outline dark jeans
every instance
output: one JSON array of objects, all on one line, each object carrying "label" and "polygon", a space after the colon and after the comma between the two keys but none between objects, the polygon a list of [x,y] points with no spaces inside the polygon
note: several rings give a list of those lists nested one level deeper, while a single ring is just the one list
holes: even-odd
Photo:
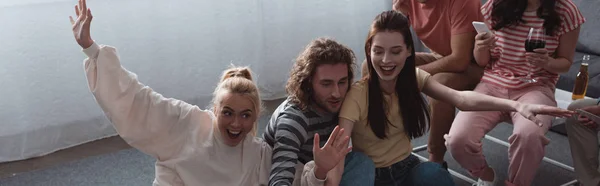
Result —
[{"label": "dark jeans", "polygon": [[340,186],[373,186],[375,177],[375,166],[372,160],[366,155],[360,152],[352,151],[346,155],[345,159],[344,170],[340,184]]},{"label": "dark jeans", "polygon": [[380,186],[402,186],[406,185],[415,186],[454,186],[455,184],[449,172],[440,165],[440,164],[432,162],[426,162],[422,163],[417,157],[411,154],[409,157],[388,167],[376,168],[375,173],[375,185]]}]

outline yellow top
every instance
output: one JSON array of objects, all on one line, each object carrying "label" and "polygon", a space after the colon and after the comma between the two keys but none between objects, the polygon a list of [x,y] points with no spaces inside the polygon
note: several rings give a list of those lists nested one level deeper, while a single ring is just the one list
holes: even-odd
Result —
[{"label": "yellow top", "polygon": [[[389,127],[387,133],[387,138],[381,139],[376,136],[368,124],[367,120],[368,112],[368,82],[364,81],[359,81],[354,84],[349,91],[342,106],[339,117],[347,119],[355,123],[354,125],[351,137],[354,149],[362,152],[369,156],[374,162],[376,167],[387,167],[404,159],[411,153],[412,148],[411,143],[404,129],[402,116],[399,114],[400,109],[398,104],[398,98],[397,94],[389,95],[384,94],[384,98],[387,103],[393,103],[387,112],[387,119],[396,127]],[[431,75],[425,71],[416,68],[416,73],[419,91],[423,88],[427,80]]]}]

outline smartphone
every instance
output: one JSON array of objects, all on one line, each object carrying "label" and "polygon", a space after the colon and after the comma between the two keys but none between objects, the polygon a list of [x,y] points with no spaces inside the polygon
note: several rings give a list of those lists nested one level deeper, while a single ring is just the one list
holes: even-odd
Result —
[{"label": "smartphone", "polygon": [[584,110],[578,109],[575,111],[579,113],[579,114],[584,116],[588,118],[598,124],[600,124],[600,116],[596,115],[595,115]]},{"label": "smartphone", "polygon": [[481,22],[474,21],[473,23],[472,21],[472,23],[474,27],[478,33],[490,32],[491,34],[491,32],[488,27],[485,23]]}]

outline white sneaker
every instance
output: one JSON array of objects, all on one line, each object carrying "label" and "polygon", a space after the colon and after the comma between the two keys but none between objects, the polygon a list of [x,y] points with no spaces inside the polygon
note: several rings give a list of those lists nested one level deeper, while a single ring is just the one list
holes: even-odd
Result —
[{"label": "white sneaker", "polygon": [[494,186],[498,185],[498,178],[496,174],[495,173],[494,169],[492,169],[492,170],[494,174],[494,178],[493,182],[486,181],[479,179],[478,179],[477,183],[474,183],[473,186]]}]

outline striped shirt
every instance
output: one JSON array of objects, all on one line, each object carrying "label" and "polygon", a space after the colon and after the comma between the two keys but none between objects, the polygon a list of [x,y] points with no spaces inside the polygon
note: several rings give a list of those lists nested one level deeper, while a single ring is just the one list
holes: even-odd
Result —
[{"label": "striped shirt", "polygon": [[[498,39],[496,48],[490,49],[491,57],[490,63],[486,68],[482,81],[506,88],[519,89],[527,86],[530,84],[524,83],[518,78],[526,77],[528,73],[531,73],[531,77],[536,79],[540,82],[554,88],[560,75],[546,70],[540,67],[536,67],[528,63],[525,56],[526,51],[524,46],[530,28],[543,29],[544,20],[538,17],[536,11],[525,11],[522,17],[525,22],[520,24],[502,28],[494,33]],[[560,18],[561,22],[556,34],[552,36],[546,35],[545,38],[546,44],[545,48],[552,57],[559,45],[560,36],[577,28],[586,21],[576,6],[571,0],[557,0],[555,7]],[[488,0],[481,8],[486,24],[491,28],[491,16],[494,0]]]},{"label": "striped shirt", "polygon": [[269,184],[271,186],[291,185],[294,180],[296,171],[295,167],[298,162],[305,164],[313,159],[312,149],[313,149],[314,134],[318,133],[320,137],[320,145],[323,146],[329,137],[338,122],[337,114],[324,114],[309,108],[303,111],[298,107],[287,100],[285,100],[273,113],[263,137],[267,143],[273,147],[273,158]]}]

